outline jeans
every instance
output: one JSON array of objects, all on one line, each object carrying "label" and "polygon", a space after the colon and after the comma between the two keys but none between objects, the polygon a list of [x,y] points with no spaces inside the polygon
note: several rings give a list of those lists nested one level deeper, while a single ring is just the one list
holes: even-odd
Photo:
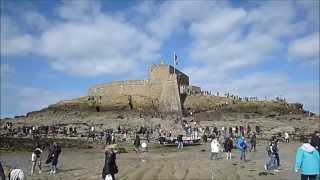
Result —
[{"label": "jeans", "polygon": [[183,142],[178,142],[178,144],[177,149],[180,150],[183,148]]},{"label": "jeans", "polygon": [[276,162],[276,158],[275,155],[270,155],[268,160],[266,164],[267,170],[274,169],[276,169],[278,167]]},{"label": "jeans", "polygon": [[318,175],[305,175],[301,174],[301,180],[316,180],[316,176]]},{"label": "jeans", "polygon": [[240,150],[240,160],[246,160],[246,154],[245,150]]},{"label": "jeans", "polygon": [[251,143],[250,153],[252,150],[256,151],[256,143]]},{"label": "jeans", "polygon": [[51,169],[50,173],[51,173],[55,174],[56,172],[56,165],[51,164],[53,165],[51,165]]},{"label": "jeans", "polygon": [[277,161],[277,166],[280,166],[280,161],[279,154],[277,153],[275,153],[276,163]]}]

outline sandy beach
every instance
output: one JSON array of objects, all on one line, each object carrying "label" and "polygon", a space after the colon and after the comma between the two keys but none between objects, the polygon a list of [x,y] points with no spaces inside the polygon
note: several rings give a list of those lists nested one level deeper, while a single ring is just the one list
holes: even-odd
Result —
[{"label": "sandy beach", "polygon": [[[143,153],[135,153],[130,146],[127,145],[128,153],[117,154],[117,163],[119,167],[119,172],[116,176],[116,179],[125,180],[149,180],[153,179],[174,180],[192,180],[196,179],[211,180],[241,180],[255,179],[276,180],[290,180],[299,179],[299,174],[294,172],[293,167],[294,166],[295,152],[300,143],[280,144],[281,171],[277,172],[269,171],[273,174],[263,175],[258,174],[264,171],[263,167],[266,158],[265,153],[265,142],[260,142],[257,147],[257,151],[248,153],[246,162],[239,161],[239,153],[235,148],[233,151],[233,160],[225,160],[225,153],[219,153],[219,160],[209,160],[209,144],[205,144],[197,146],[189,146],[184,148],[182,152],[177,152],[175,147],[164,147],[156,144],[150,146],[149,152]],[[49,175],[49,165],[43,165],[43,170],[42,174],[36,174],[30,176],[31,161],[30,163],[31,152],[22,151],[10,152],[1,152],[0,158],[3,165],[10,165],[22,168],[27,175],[27,179],[101,179],[101,172],[104,161],[104,153],[103,146],[100,145],[92,149],[62,149],[62,153],[58,165],[58,172],[55,176]],[[43,156],[46,157],[46,152]]]}]

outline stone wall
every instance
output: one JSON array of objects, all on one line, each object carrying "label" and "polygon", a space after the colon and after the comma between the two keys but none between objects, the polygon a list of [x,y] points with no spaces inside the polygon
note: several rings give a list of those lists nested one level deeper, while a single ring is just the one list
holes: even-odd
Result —
[{"label": "stone wall", "polygon": [[150,81],[146,80],[137,80],[131,81],[133,80],[129,81],[120,81],[103,84],[97,85],[92,88],[89,89],[89,91],[88,95],[91,96],[96,97],[103,96],[122,95],[132,95],[149,96],[150,90],[148,85]]},{"label": "stone wall", "polygon": [[160,111],[165,112],[174,112],[180,114],[181,114],[181,106],[180,95],[178,86],[177,79],[175,74],[172,74],[171,79],[167,81],[165,82],[167,83],[162,84],[162,88],[160,98]]},{"label": "stone wall", "polygon": [[154,65],[150,68],[148,80],[139,80],[119,81],[103,84],[97,85],[89,89],[88,96],[90,101],[92,101],[92,105],[96,106],[107,107],[111,106],[115,102],[114,96],[125,96],[120,98],[122,103],[119,104],[127,103],[129,104],[131,100],[130,107],[136,109],[144,109],[149,110],[151,109],[163,112],[176,112],[181,113],[181,106],[180,93],[183,93],[185,89],[189,86],[189,77],[183,73],[176,69],[171,66],[163,64]]}]

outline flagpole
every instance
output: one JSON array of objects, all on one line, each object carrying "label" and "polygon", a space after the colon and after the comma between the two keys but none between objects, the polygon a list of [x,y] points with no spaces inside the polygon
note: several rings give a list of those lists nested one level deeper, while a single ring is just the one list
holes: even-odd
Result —
[{"label": "flagpole", "polygon": [[174,71],[174,75],[175,73],[175,51],[173,55],[173,59]]}]

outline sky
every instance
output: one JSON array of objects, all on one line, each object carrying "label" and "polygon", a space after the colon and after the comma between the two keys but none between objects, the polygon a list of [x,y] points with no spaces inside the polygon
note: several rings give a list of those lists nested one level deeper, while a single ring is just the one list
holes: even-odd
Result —
[{"label": "sky", "polygon": [[302,102],[305,109],[319,114],[319,15],[319,0],[281,1],[145,1],[104,1],[66,0],[54,1],[0,0],[1,4],[1,114],[1,118],[22,115],[28,112],[39,110],[59,101],[86,95],[89,88],[95,84],[121,80],[147,79],[148,69],[151,65],[163,61],[168,64],[173,64],[173,51],[177,54],[179,61],[177,68],[189,75],[191,84],[199,86],[206,90],[223,94],[228,92],[240,96],[256,96],[262,99],[280,97],[284,98],[289,102]]}]

